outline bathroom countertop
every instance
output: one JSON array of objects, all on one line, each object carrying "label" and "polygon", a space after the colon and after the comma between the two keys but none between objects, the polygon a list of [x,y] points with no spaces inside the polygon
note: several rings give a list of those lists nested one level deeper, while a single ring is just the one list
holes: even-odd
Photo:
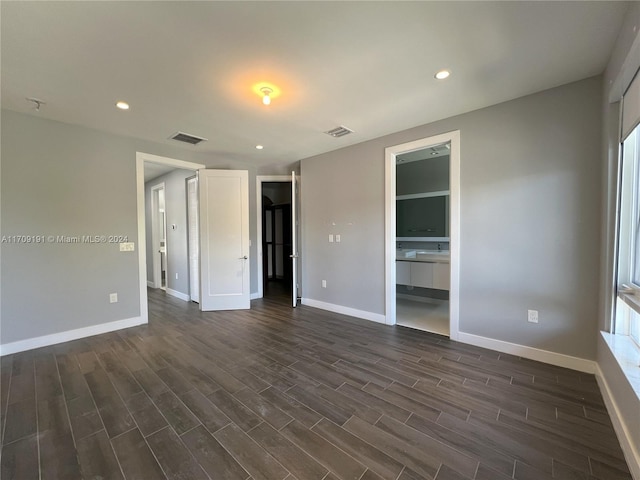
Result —
[{"label": "bathroom countertop", "polygon": [[409,249],[397,249],[396,254],[396,260],[399,261],[425,262],[436,263],[450,263],[450,252],[448,251],[429,250]]}]

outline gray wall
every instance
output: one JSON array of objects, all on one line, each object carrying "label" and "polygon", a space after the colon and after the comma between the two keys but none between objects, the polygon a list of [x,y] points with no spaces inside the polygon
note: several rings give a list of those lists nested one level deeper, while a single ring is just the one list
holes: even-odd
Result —
[{"label": "gray wall", "polygon": [[[600,212],[601,78],[596,77],[366,142],[301,161],[303,237],[303,297],[384,315],[384,148],[454,130],[461,131],[461,180],[460,331],[592,360],[596,350]],[[539,309],[540,324],[527,323],[527,309]],[[328,233],[342,233],[341,244],[327,243]],[[321,288],[321,279],[327,279],[327,289]]]},{"label": "gray wall", "polygon": [[[137,151],[203,164],[213,168],[249,170],[251,291],[257,292],[255,167],[200,153],[194,147],[180,148],[105,133],[10,111],[2,110],[1,153],[2,162],[1,201],[1,235],[126,235],[137,244],[137,212],[135,159]],[[49,244],[23,245],[3,243],[1,247],[1,314],[2,344],[139,316],[139,281],[137,253],[120,253],[116,244]],[[119,303],[109,304],[109,293],[118,292]],[[260,174],[279,174],[281,170],[262,168]]]},{"label": "gray wall", "polygon": [[[151,188],[161,183],[165,183],[165,209],[167,228],[167,288],[189,296],[188,243],[186,187],[186,179],[195,175],[195,171],[177,169],[169,173],[146,182],[145,187],[145,202],[147,241],[147,277],[150,282],[153,278],[153,251],[151,243]],[[175,231],[171,225],[176,225]],[[178,280],[174,277],[178,274]]]}]

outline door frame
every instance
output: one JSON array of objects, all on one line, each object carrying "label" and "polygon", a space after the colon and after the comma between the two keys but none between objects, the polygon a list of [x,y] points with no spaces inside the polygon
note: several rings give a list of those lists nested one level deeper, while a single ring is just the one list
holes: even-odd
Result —
[{"label": "door frame", "polygon": [[389,325],[396,325],[396,271],[395,267],[396,257],[396,157],[401,154],[423,149],[434,145],[451,142],[450,163],[450,268],[451,276],[449,307],[449,319],[450,339],[459,340],[459,293],[460,271],[460,130],[449,132],[385,148],[385,323]]},{"label": "door frame", "polygon": [[[159,243],[158,235],[159,231],[158,217],[159,209],[159,191],[162,190],[164,195],[166,195],[165,182],[162,182],[155,185],[151,186],[150,190],[151,194],[151,231],[152,247],[155,251]],[[153,268],[153,280],[152,278],[153,288],[161,288],[166,291],[167,286],[166,284],[164,289],[162,287],[162,270],[161,266],[162,260],[162,255],[157,257],[154,250],[152,258]],[[166,239],[166,197],[165,198],[165,254],[168,259]],[[168,284],[169,277],[168,267],[166,273],[166,280]]]},{"label": "door frame", "polygon": [[145,162],[160,164],[177,168],[197,171],[206,167],[205,165],[141,152],[136,152],[136,181],[137,203],[138,255],[139,287],[140,309],[140,317],[143,323],[148,323],[147,271],[146,248],[145,193],[144,168]]},{"label": "door frame", "polygon": [[292,183],[291,176],[289,175],[263,175],[261,176],[256,176],[256,199],[257,235],[256,241],[257,261],[257,283],[258,291],[256,296],[251,298],[262,298],[264,293],[263,276],[263,261],[262,238],[262,183]]},{"label": "door frame", "polygon": [[[197,174],[185,179],[185,186],[187,209],[187,258],[189,281],[189,297],[192,302],[200,303],[200,275],[199,252],[199,206],[198,177]],[[192,205],[191,198],[189,194],[189,186],[192,181],[195,185],[195,206]],[[192,255],[196,256],[196,265],[195,270],[192,262]],[[192,222],[195,222],[195,235],[192,234]]]}]

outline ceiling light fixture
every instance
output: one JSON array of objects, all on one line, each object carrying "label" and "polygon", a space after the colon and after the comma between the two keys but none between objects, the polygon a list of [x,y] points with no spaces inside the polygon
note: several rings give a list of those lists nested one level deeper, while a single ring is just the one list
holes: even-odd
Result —
[{"label": "ceiling light fixture", "polygon": [[262,150],[264,148],[263,145],[256,145],[256,146],[255,148],[259,150]]},{"label": "ceiling light fixture", "polygon": [[268,87],[263,87],[259,89],[263,96],[262,101],[264,105],[270,105],[271,101],[271,96],[273,93],[273,89],[272,89]]},{"label": "ceiling light fixture", "polygon": [[130,107],[128,103],[123,101],[119,101],[116,103],[116,107],[122,110],[128,110]]},{"label": "ceiling light fixture", "polygon": [[443,80],[449,77],[451,73],[449,70],[444,69],[437,72],[434,76],[435,78],[439,80]]}]

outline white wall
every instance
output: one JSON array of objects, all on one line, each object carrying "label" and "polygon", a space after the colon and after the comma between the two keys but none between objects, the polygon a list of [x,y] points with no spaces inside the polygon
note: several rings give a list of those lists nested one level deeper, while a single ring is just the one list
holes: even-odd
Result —
[{"label": "white wall", "polygon": [[[601,77],[596,77],[366,142],[301,161],[304,273],[305,298],[380,315],[384,314],[384,148],[454,130],[461,131],[461,236],[460,331],[585,359],[595,359],[596,347],[600,217]],[[527,309],[539,309],[540,324],[527,323]],[[327,243],[328,233],[341,233],[342,243]],[[320,288],[322,279],[327,280],[327,289]]]}]

